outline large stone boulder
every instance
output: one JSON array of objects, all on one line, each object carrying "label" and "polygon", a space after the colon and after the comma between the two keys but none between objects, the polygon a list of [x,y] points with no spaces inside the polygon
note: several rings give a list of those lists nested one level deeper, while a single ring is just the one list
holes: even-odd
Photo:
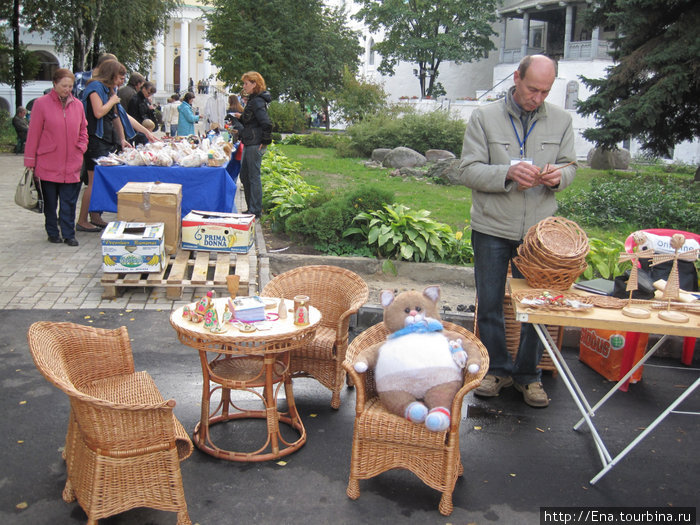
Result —
[{"label": "large stone boulder", "polygon": [[464,176],[462,172],[459,168],[461,159],[456,158],[454,159],[447,159],[439,161],[429,167],[427,175],[429,177],[443,181],[447,185],[464,185]]},{"label": "large stone boulder", "polygon": [[615,150],[609,150],[597,147],[591,149],[587,156],[587,161],[592,169],[603,170],[609,170],[614,169],[625,170],[629,168],[631,158],[631,154],[628,150],[620,148]]},{"label": "large stone boulder", "polygon": [[386,156],[391,150],[392,149],[386,148],[377,148],[372,151],[371,158],[371,160],[381,164]]},{"label": "large stone boulder", "polygon": [[385,157],[382,163],[385,168],[390,168],[417,167],[425,165],[427,162],[426,157],[419,153],[407,147],[398,147],[391,150]]},{"label": "large stone boulder", "polygon": [[451,152],[446,150],[434,149],[430,149],[425,152],[425,156],[428,162],[437,162],[441,160],[455,159],[457,157]]}]

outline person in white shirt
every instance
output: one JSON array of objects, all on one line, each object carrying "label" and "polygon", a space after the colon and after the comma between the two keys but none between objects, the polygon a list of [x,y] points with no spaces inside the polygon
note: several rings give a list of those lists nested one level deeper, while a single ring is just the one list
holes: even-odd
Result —
[{"label": "person in white shirt", "polygon": [[166,135],[173,136],[173,137],[177,135],[177,131],[179,115],[178,107],[181,103],[179,94],[176,93],[171,96],[168,103],[164,106],[163,115],[163,122],[165,126]]}]

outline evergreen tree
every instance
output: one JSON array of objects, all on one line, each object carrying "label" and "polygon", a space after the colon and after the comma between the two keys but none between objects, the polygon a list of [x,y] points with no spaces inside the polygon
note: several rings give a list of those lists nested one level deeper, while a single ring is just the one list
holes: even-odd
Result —
[{"label": "evergreen tree", "polygon": [[700,135],[700,33],[700,3],[694,0],[602,0],[597,3],[590,16],[590,26],[615,26],[618,36],[613,43],[613,58],[616,64],[608,68],[606,79],[582,78],[584,84],[593,90],[593,95],[578,104],[578,112],[583,115],[594,115],[599,127],[584,130],[584,137],[603,148],[614,149],[618,143],[631,136],[639,139],[644,148],[655,154],[666,155],[674,145]]}]

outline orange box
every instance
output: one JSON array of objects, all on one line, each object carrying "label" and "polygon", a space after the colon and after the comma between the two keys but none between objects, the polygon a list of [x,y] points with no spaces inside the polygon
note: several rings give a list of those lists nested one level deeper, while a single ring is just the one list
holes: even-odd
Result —
[{"label": "orange box", "polygon": [[[625,375],[630,368],[644,356],[650,334],[623,331],[582,328],[580,336],[580,350],[579,359],[607,379],[617,382]],[[642,378],[643,367],[639,367],[629,379],[629,383],[635,383]]]}]

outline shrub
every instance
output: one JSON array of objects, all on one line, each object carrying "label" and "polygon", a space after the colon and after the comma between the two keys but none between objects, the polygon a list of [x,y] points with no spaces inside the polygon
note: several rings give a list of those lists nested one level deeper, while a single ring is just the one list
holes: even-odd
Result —
[{"label": "shrub", "polygon": [[375,117],[369,118],[348,128],[347,133],[350,137],[353,145],[362,156],[370,156],[373,149],[378,148],[393,148],[403,146],[408,147],[422,153],[429,149],[442,149],[450,151],[456,155],[460,155],[466,125],[461,119],[451,116],[445,111],[438,110],[425,114],[418,114],[414,112],[408,112],[398,118],[390,112],[384,112]]},{"label": "shrub", "polygon": [[700,190],[691,178],[681,176],[628,174],[612,172],[594,181],[590,188],[573,192],[565,192],[561,197],[559,205],[559,213],[575,220],[583,225],[594,226],[605,226],[611,224],[640,224],[647,228],[668,228],[692,231],[700,231]]},{"label": "shrub", "polygon": [[312,148],[334,148],[338,140],[338,135],[334,134],[326,134],[317,132],[313,132],[302,136],[301,145]]},{"label": "shrub", "polygon": [[287,216],[306,208],[308,200],[318,192],[318,188],[310,185],[300,176],[300,164],[291,161],[277,150],[276,146],[272,145],[268,147],[267,153],[263,158],[261,166],[261,177],[263,193],[263,207],[269,215],[273,224],[282,227]]},{"label": "shrub", "polygon": [[316,194],[308,198],[305,209],[300,210],[289,217],[285,223],[285,232],[293,236],[300,236],[323,251],[332,248],[334,254],[357,253],[366,247],[363,238],[353,239],[344,238],[343,234],[352,224],[354,218],[358,213],[378,209],[393,201],[393,195],[385,190],[369,186],[362,187],[347,195]]},{"label": "shrub", "polygon": [[269,104],[268,109],[269,116],[273,123],[273,131],[281,133],[297,133],[306,129],[306,120],[303,112],[299,104],[291,101],[283,102],[274,101]]},{"label": "shrub", "polygon": [[0,150],[5,151],[12,151],[17,141],[17,135],[12,124],[12,118],[8,111],[4,110],[0,110]]}]

